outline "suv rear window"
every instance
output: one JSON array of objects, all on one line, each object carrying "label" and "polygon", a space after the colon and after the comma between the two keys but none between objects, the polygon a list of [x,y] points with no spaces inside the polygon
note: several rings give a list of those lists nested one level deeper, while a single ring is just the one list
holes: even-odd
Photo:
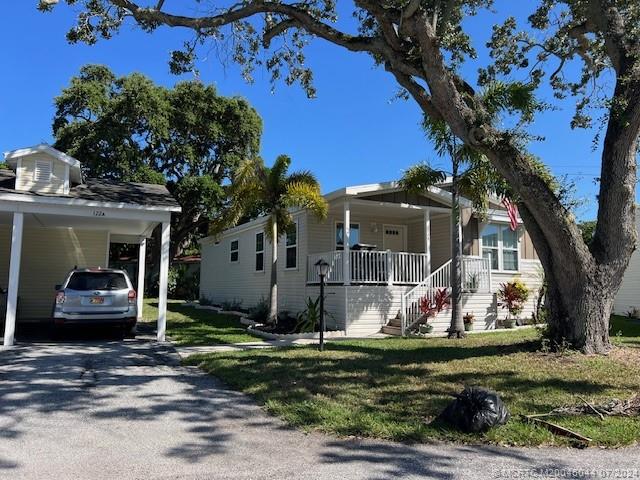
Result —
[{"label": "suv rear window", "polygon": [[128,287],[126,280],[123,274],[119,273],[97,272],[75,272],[72,275],[66,287],[67,288],[75,290],[112,290],[127,289]]}]

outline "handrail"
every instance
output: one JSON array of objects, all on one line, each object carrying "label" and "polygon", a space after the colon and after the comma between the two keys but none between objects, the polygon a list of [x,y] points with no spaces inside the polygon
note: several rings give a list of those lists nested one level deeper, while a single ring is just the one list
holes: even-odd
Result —
[{"label": "handrail", "polygon": [[[422,313],[420,309],[420,301],[424,298],[432,304],[435,300],[436,290],[444,288],[451,289],[451,272],[452,260],[449,260],[401,297],[401,330],[404,336],[408,327],[420,319]],[[490,260],[482,257],[469,257],[465,256],[462,260],[462,282],[463,290],[473,292],[489,292],[491,288],[491,269]]]}]

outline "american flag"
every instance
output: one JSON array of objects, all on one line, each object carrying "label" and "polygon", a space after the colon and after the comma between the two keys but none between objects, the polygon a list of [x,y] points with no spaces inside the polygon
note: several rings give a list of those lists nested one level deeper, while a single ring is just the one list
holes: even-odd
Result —
[{"label": "american flag", "polygon": [[518,214],[517,205],[511,202],[507,197],[503,197],[501,204],[506,208],[508,216],[510,220],[510,227],[512,231],[516,231],[518,227]]}]

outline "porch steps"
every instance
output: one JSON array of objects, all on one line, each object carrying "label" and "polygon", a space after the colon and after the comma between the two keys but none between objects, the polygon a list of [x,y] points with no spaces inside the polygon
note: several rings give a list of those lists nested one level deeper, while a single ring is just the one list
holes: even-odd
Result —
[{"label": "porch steps", "polygon": [[398,318],[392,318],[387,324],[382,327],[382,333],[390,335],[401,336],[401,320]]}]

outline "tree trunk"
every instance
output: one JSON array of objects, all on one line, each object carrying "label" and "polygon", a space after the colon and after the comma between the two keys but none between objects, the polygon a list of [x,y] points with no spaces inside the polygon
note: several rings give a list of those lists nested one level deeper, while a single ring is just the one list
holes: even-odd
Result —
[{"label": "tree trunk", "polygon": [[615,267],[598,265],[593,257],[588,252],[584,252],[578,257],[579,261],[570,260],[575,254],[575,246],[559,243],[552,245],[541,234],[541,230],[526,207],[522,206],[519,209],[544,268],[547,287],[545,300],[547,312],[548,336],[552,341],[555,348],[571,346],[585,353],[607,353],[611,347],[609,336],[609,321],[615,298],[622,281],[626,264]]},{"label": "tree trunk", "polygon": [[270,303],[268,323],[273,324],[277,322],[278,305],[277,278],[277,267],[278,245],[278,230],[277,221],[272,216],[272,237],[271,241],[272,247],[272,261],[270,279]]},{"label": "tree trunk", "polygon": [[451,219],[452,247],[451,282],[452,286],[451,299],[451,322],[448,332],[448,338],[462,338],[465,336],[464,323],[462,313],[462,253],[461,220],[459,198],[458,176],[459,162],[455,152],[452,157],[453,165],[452,194],[452,215]]}]

